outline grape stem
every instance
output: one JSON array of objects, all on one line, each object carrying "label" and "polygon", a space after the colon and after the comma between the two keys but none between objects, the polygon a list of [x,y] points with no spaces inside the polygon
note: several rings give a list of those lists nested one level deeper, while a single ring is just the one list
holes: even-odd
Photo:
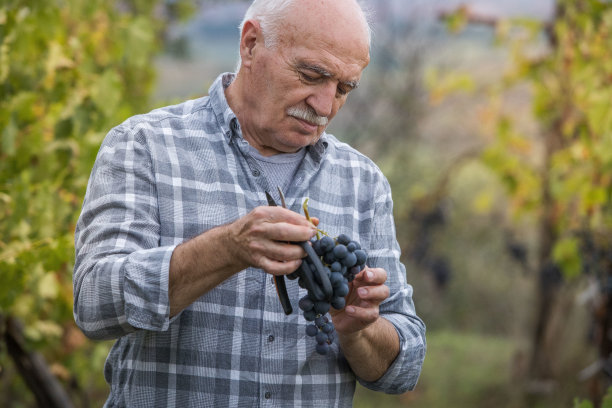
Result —
[{"label": "grape stem", "polygon": [[[304,202],[303,202],[302,206],[305,216],[306,219],[314,225],[309,214],[308,207],[308,202],[309,198],[305,198]],[[317,229],[317,239],[321,239],[320,234],[327,235],[325,236],[330,236],[328,233],[321,229],[320,230],[317,226],[316,231]]]}]

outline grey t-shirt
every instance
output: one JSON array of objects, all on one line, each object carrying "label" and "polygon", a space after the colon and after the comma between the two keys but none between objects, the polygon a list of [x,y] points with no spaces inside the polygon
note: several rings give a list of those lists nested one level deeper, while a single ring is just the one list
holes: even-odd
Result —
[{"label": "grey t-shirt", "polygon": [[294,176],[296,171],[304,157],[306,149],[302,148],[294,153],[283,153],[270,156],[263,156],[253,147],[249,145],[249,153],[260,165],[271,189],[270,193],[277,200],[281,199],[278,195],[276,187],[280,187],[283,192],[285,192]]}]

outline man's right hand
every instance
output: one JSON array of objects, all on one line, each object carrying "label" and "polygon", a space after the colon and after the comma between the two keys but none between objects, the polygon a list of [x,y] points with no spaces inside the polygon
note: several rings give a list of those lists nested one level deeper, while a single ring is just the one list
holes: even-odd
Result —
[{"label": "man's right hand", "polygon": [[288,242],[305,241],[313,237],[317,230],[305,217],[295,212],[279,207],[260,206],[254,209],[246,215],[232,223],[214,228],[203,233],[196,237],[177,246],[173,253],[170,263],[169,280],[169,288],[170,316],[175,315],[188,306],[198,298],[236,273],[250,266],[261,268],[268,273],[275,275],[289,274],[298,268],[305,254],[302,248]]},{"label": "man's right hand", "polygon": [[230,248],[235,254],[236,258],[242,261],[244,265],[258,267],[273,275],[289,274],[297,269],[301,263],[301,259],[306,255],[302,248],[289,242],[307,241],[316,234],[316,228],[303,216],[295,212],[279,207],[262,206],[254,209],[250,213],[231,224],[228,236]]}]

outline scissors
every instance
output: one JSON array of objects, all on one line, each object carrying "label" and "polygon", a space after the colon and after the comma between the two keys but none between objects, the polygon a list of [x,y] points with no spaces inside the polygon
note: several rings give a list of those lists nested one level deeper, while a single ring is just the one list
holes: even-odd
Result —
[{"label": "scissors", "polygon": [[[318,300],[331,299],[333,292],[331,282],[319,257],[315,252],[311,245],[306,241],[295,243],[304,249],[307,255],[308,261],[313,266],[314,272],[306,262],[303,262],[298,270],[298,274],[303,280],[307,288],[314,296]],[[293,310],[288,295],[283,274],[279,276],[274,276],[274,281],[278,297],[286,315],[291,314]],[[271,195],[266,191],[266,198],[269,206],[278,206]],[[279,187],[277,187],[283,208],[287,208],[284,195]]]}]

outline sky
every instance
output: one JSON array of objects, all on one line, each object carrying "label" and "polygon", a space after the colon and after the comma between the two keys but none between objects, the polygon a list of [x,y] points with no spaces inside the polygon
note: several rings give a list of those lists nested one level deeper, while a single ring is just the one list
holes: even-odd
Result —
[{"label": "sky", "polygon": [[[552,14],[555,0],[362,0],[362,2],[370,6],[374,11],[375,16],[380,14],[393,13],[391,15],[407,18],[414,17],[422,18],[423,16],[431,18],[440,10],[451,10],[463,4],[467,5],[476,13],[489,16],[520,17],[532,17],[540,19],[548,19]],[[216,22],[239,19],[249,3],[242,1],[229,1],[214,5],[205,2],[201,16],[207,20]]]}]

